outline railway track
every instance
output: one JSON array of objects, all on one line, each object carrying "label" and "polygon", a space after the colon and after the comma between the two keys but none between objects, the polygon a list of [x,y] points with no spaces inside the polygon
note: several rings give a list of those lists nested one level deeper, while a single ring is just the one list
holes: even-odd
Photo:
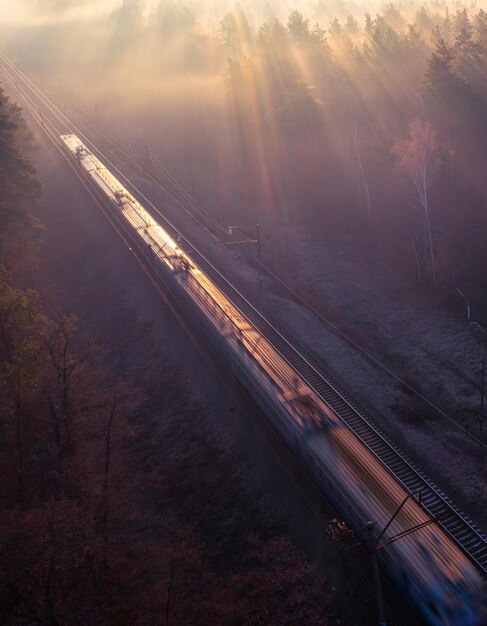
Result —
[{"label": "railway track", "polygon": [[322,398],[403,487],[409,493],[416,496],[421,493],[421,506],[476,565],[483,574],[487,577],[487,536],[465,515],[455,506],[445,494],[390,441],[335,383],[330,381],[320,366],[311,356],[303,354],[303,350],[294,346],[291,339],[286,337],[269,321],[234,287],[199,254],[192,254],[194,260],[209,276],[233,303],[272,345],[293,368]]},{"label": "railway track", "polygon": [[[191,242],[186,241],[191,257],[244,316],[273,346],[281,356],[321,397],[335,412],[343,422],[372,453],[395,479],[409,494],[420,497],[421,506],[472,561],[483,575],[487,578],[487,536],[464,514],[452,503],[448,497],[391,442],[336,384],[328,378],[318,363],[278,329],[275,324],[262,315],[250,301],[201,253],[192,246]],[[78,129],[75,124],[70,125],[68,117],[55,113],[60,110],[19,70],[4,55],[0,54],[1,68],[11,86],[21,94],[26,105],[37,118],[44,116],[57,120],[51,123],[58,135]],[[126,179],[133,191],[163,219],[165,228],[173,234],[179,234],[177,229],[158,211],[130,181]]]}]

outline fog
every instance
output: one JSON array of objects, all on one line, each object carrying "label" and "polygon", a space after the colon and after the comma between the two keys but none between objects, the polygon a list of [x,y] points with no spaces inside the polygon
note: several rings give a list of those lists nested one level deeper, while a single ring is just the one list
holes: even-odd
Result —
[{"label": "fog", "polygon": [[[424,3],[400,2],[383,4],[321,0],[297,2],[270,1],[125,1],[34,0],[21,3],[1,0],[0,45],[33,77],[65,103],[70,104],[136,151],[146,143],[221,222],[258,220],[271,228],[295,224],[336,242],[350,237],[370,262],[378,258],[413,281],[456,284],[466,281],[479,288],[484,280],[487,191],[482,164],[486,156],[487,15],[480,7],[440,1]],[[420,137],[427,137],[439,168],[429,187],[427,208],[414,187],[414,174],[408,152],[416,150]]]}]

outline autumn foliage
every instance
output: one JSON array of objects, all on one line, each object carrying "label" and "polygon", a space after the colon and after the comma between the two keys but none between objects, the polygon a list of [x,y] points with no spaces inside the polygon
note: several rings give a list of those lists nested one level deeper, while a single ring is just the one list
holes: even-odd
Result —
[{"label": "autumn foliage", "polygon": [[[287,228],[299,247],[300,234],[319,235],[329,249],[349,249],[353,262],[384,273],[392,285],[400,283],[413,290],[456,293],[457,287],[480,298],[485,284],[487,222],[485,173],[487,120],[487,13],[483,8],[444,3],[382,3],[369,14],[366,7],[351,3],[301,2],[299,9],[277,0],[271,6],[252,0],[242,5],[226,2],[152,2],[125,0],[87,28],[84,19],[65,29],[63,20],[81,3],[39,1],[37,11],[51,24],[21,33],[17,51],[19,59],[42,77],[56,78],[70,101],[79,100],[91,119],[118,133],[121,141],[133,141],[135,152],[149,146],[220,225],[261,223],[263,236]],[[418,123],[442,150],[433,176],[419,194],[405,168],[405,147],[418,139]],[[172,203],[170,182],[166,202]],[[271,263],[275,249],[264,260]]]},{"label": "autumn foliage", "polygon": [[[190,388],[180,388],[176,395],[173,371],[160,372],[162,407],[157,415],[150,397],[144,397],[125,380],[119,380],[110,370],[99,341],[77,330],[76,316],[63,314],[53,318],[45,315],[37,292],[19,287],[28,253],[8,243],[20,231],[33,240],[41,233],[29,215],[39,189],[33,168],[20,149],[21,130],[6,112],[0,121],[0,183],[3,194],[0,234],[2,260],[11,270],[0,267],[0,541],[2,556],[0,567],[0,622],[5,625],[38,624],[63,625],[142,625],[213,626],[304,623],[325,626],[330,611],[328,586],[321,573],[300,554],[291,541],[268,526],[254,500],[248,495],[228,458],[194,427],[205,407],[191,402]],[[0,104],[14,116],[19,112],[0,97]],[[42,247],[38,239],[33,246],[42,259]],[[21,191],[21,183],[32,186]]]}]

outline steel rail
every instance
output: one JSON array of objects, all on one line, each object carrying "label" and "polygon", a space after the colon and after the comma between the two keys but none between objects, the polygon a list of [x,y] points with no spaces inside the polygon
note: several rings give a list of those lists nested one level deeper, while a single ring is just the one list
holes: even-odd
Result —
[{"label": "steel rail", "polygon": [[[197,335],[197,330],[189,326],[193,323],[172,293],[172,289],[162,277],[159,271],[156,275],[149,270],[146,259],[138,241],[121,221],[113,218],[113,213],[107,211],[106,198],[101,198],[80,174],[72,161],[63,150],[59,140],[60,130],[50,123],[47,126],[30,99],[24,93],[22,97],[29,112],[39,125],[43,126],[45,134],[58,150],[80,183],[120,238],[129,249],[138,248],[140,254],[133,254],[136,261],[162,300],[167,306],[221,384],[227,389],[235,404],[245,414],[259,438],[269,451],[279,467],[315,516],[325,533],[329,533],[329,521],[324,518],[317,505],[297,478],[288,468],[288,463],[295,463],[299,468],[303,476],[323,499],[324,495],[301,465],[297,464],[296,459],[291,450],[286,445],[281,452],[291,457],[284,460],[274,448],[262,426],[252,412],[244,405],[242,400],[217,368],[212,358],[208,354],[208,346],[202,337]],[[342,551],[345,558],[369,593],[378,600],[375,588],[361,568],[347,553]],[[398,616],[387,606],[388,619],[392,624],[399,626]],[[412,616],[410,606],[405,604],[400,607]]]},{"label": "steel rail", "polygon": [[[473,522],[454,505],[447,496],[390,441],[336,384],[332,382],[312,358],[306,355],[269,320],[200,252],[184,236],[185,242],[194,249],[189,254],[196,264],[203,268],[209,277],[256,330],[264,336],[280,355],[334,411],[342,421],[380,462],[407,492],[414,495],[421,491],[421,506],[472,561],[483,575],[487,577],[487,537]],[[95,151],[102,154],[82,132],[36,87],[15,68],[15,74],[33,94],[40,101],[50,110],[67,129],[74,128],[92,145]],[[105,160],[119,173],[136,194],[153,208],[160,215],[171,231],[180,234],[178,230],[108,158],[104,156]],[[35,99],[30,99],[35,108]]]},{"label": "steel rail", "polygon": [[[339,336],[366,358],[374,365],[380,368],[390,377],[435,411],[439,415],[451,424],[478,445],[487,450],[487,443],[463,426],[458,422],[393,371],[375,356],[355,341],[307,301],[267,265],[253,254],[240,242],[230,242],[235,244],[238,249],[237,256],[256,265],[273,280],[273,287],[285,297],[295,299],[327,325]],[[216,241],[221,242],[223,236],[227,234],[227,229],[214,219],[200,203],[195,200],[179,183],[169,171],[151,154],[150,159],[158,170],[160,170],[174,187],[176,191],[172,192],[157,178],[132,156],[119,144],[106,135],[96,122],[90,120],[88,116],[74,105],[63,98],[57,98],[76,115],[83,117],[87,123],[96,128],[96,134],[111,146],[128,161],[137,168],[166,194],[193,219]],[[180,193],[183,199],[176,198],[175,193]],[[217,237],[214,232],[220,232],[221,237]]]}]

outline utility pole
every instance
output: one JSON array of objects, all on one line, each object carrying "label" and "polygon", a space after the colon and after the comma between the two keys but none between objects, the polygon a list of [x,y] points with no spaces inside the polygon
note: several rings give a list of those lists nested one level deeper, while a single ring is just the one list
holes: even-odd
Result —
[{"label": "utility pole", "polygon": [[261,260],[261,248],[260,229],[260,225],[258,222],[256,225],[256,241],[257,247],[258,269],[259,291],[262,291],[262,283]]},{"label": "utility pole", "polygon": [[375,592],[377,598],[378,608],[378,626],[387,626],[384,613],[384,604],[382,591],[381,578],[379,568],[378,558],[376,546],[377,540],[374,533],[374,526],[373,522],[369,521],[366,526],[367,536],[366,546],[371,558],[373,570],[373,576]]},{"label": "utility pole", "polygon": [[384,605],[381,580],[378,559],[378,550],[389,544],[399,540],[435,522],[433,517],[393,536],[388,538],[385,544],[381,543],[382,538],[395,520],[409,499],[414,499],[421,508],[421,497],[422,495],[421,490],[417,495],[407,494],[380,533],[376,537],[374,531],[374,523],[371,521],[367,522],[365,530],[365,539],[344,549],[349,550],[361,545],[365,547],[369,554],[371,559],[373,570],[373,579],[376,597],[378,604],[378,626],[387,626],[384,613]]},{"label": "utility pole", "polygon": [[289,275],[290,271],[289,250],[288,243],[288,236],[287,225],[286,223],[284,227],[285,245],[285,250],[286,264],[287,272]]},{"label": "utility pole", "polygon": [[480,438],[483,442],[483,421],[484,405],[485,383],[485,359],[482,360],[481,381],[481,387],[480,410],[480,416],[479,420],[480,432]]},{"label": "utility pole", "polygon": [[248,238],[231,241],[226,241],[223,245],[236,245],[252,243],[250,244],[256,244],[258,265],[258,273],[259,291],[262,291],[262,282],[261,259],[261,247],[260,228],[260,224],[255,224],[255,238],[244,228],[237,226],[228,226],[227,229],[228,236],[231,237],[234,233],[234,231],[240,231]]},{"label": "utility pole", "polygon": [[168,586],[167,593],[165,609],[165,626],[169,626],[170,609],[172,592],[174,579],[174,569],[175,559],[174,556],[171,560],[170,565]]}]

